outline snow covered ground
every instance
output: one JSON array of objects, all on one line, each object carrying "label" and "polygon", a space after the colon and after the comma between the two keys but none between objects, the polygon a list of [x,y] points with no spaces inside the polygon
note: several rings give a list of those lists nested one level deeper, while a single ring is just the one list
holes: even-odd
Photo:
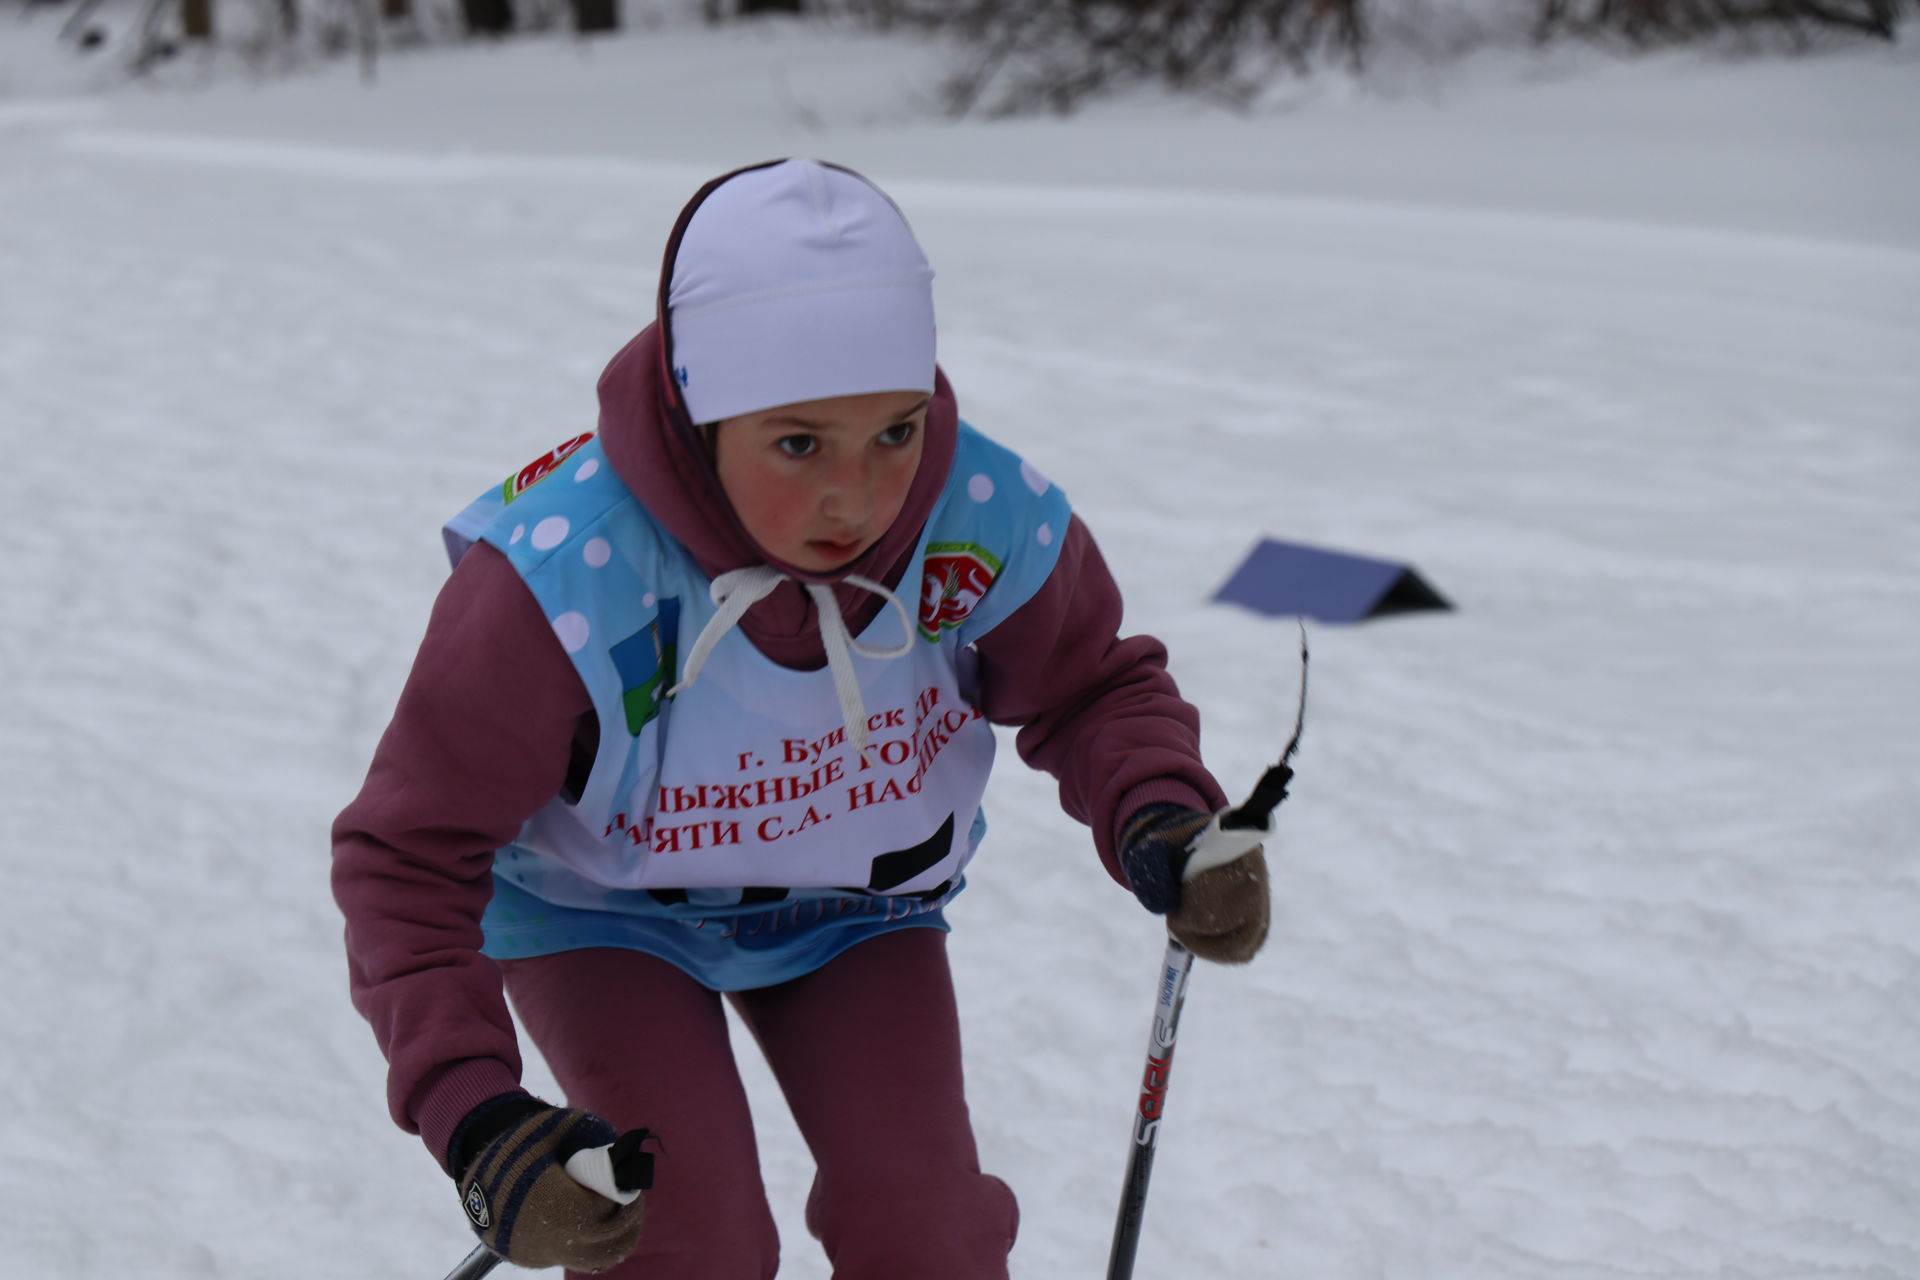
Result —
[{"label": "snow covered ground", "polygon": [[[96,88],[47,60],[51,17],[0,32],[0,426],[14,503],[0,640],[0,798],[10,813],[0,908],[1,1272],[50,1277],[440,1277],[470,1245],[445,1179],[385,1118],[373,1039],[347,1004],[324,835],[382,729],[442,572],[436,525],[481,487],[591,422],[598,367],[649,314],[659,241],[695,183],[736,163],[801,151],[860,165],[902,199],[939,269],[943,356],[970,416],[1056,476],[1097,530],[1130,597],[1130,624],[1166,637],[1229,786],[1247,786],[1285,737],[1295,630],[1206,600],[1263,533],[1413,561],[1460,609],[1315,632],[1309,733],[1275,858],[1279,925],[1254,968],[1196,974],[1141,1253],[1142,1277],[1890,1280],[1920,1276],[1920,369],[1920,79],[1912,52],[1869,50],[1800,63],[1499,61],[1308,87],[1246,119],[1143,97],[1064,122],[952,125],[916,117],[929,51],[784,27],[719,35],[674,25],[581,50],[563,40],[387,59],[369,90],[346,67],[264,84],[219,67],[154,88]],[[994,834],[952,919],[984,1158],[1023,1196],[1016,1274],[1029,1280],[1102,1273],[1159,953],[1156,925],[1098,873],[1085,839],[1008,747],[989,799]],[[798,1217],[810,1168],[767,1076],[750,1076],[792,1277],[827,1274]]]}]

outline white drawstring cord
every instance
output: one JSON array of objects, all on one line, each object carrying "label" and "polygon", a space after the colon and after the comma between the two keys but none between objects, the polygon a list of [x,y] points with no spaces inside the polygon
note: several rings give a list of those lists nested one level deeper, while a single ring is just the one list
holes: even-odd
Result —
[{"label": "white drawstring cord", "polygon": [[858,679],[851,660],[850,650],[872,659],[891,660],[904,656],[913,649],[912,621],[899,598],[884,586],[855,575],[848,575],[843,581],[879,596],[893,607],[901,620],[904,636],[902,644],[892,648],[875,648],[864,645],[851,637],[831,587],[821,584],[807,584],[806,590],[816,603],[824,648],[850,741],[857,751],[864,751],[869,743],[867,719]]},{"label": "white drawstring cord", "polygon": [[715,646],[739,621],[750,608],[771,593],[785,577],[771,566],[761,565],[725,572],[714,578],[710,586],[710,599],[718,608],[695,641],[682,668],[682,679],[666,693],[670,699],[695,681]]},{"label": "white drawstring cord", "polygon": [[[831,586],[806,583],[806,590],[816,604],[823,645],[848,737],[856,750],[864,750],[870,742],[864,703],[851,657],[853,651],[871,659],[890,660],[908,655],[913,646],[913,622],[903,602],[885,586],[853,574],[842,581],[882,597],[897,613],[903,629],[903,643],[890,648],[868,646],[851,637]],[[761,565],[726,572],[713,579],[709,596],[718,609],[696,639],[684,663],[681,679],[666,694],[670,698],[694,683],[713,650],[726,633],[736,627],[745,613],[787,578],[771,566]]]}]

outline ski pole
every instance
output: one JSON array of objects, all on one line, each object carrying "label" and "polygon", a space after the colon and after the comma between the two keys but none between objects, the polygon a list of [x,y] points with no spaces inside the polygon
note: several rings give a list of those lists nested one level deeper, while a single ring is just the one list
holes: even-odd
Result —
[{"label": "ski pole", "polygon": [[[1186,946],[1169,934],[1158,980],[1158,994],[1133,1127],[1133,1137],[1109,1261],[1108,1280],[1131,1280],[1160,1124],[1163,1117],[1181,1011],[1184,1005],[1193,956]],[[1269,812],[1283,799],[1291,770],[1284,760],[1268,772],[1247,804],[1217,816],[1195,841],[1184,879],[1250,852],[1267,832]]]},{"label": "ski pole", "polygon": [[1160,990],[1147,1052],[1146,1067],[1134,1121],[1133,1144],[1127,1168],[1108,1267],[1108,1280],[1131,1280],[1159,1129],[1165,1102],[1180,1013],[1193,957],[1183,944],[1169,936],[1160,976]]},{"label": "ski pole", "polygon": [[[1181,942],[1169,935],[1159,975],[1158,993],[1133,1128],[1132,1142],[1109,1259],[1107,1280],[1132,1280],[1160,1123],[1163,1118],[1180,1018],[1194,956]],[[1268,832],[1271,814],[1286,797],[1293,773],[1289,762],[1298,749],[1304,725],[1309,654],[1304,623],[1301,628],[1301,682],[1294,730],[1278,762],[1267,769],[1244,804],[1217,815],[1195,841],[1182,880],[1243,855],[1260,842],[1250,837]]]},{"label": "ski pole", "polygon": [[481,1244],[476,1246],[472,1251],[454,1270],[449,1273],[445,1280],[479,1280],[497,1267],[504,1260],[485,1245]]}]

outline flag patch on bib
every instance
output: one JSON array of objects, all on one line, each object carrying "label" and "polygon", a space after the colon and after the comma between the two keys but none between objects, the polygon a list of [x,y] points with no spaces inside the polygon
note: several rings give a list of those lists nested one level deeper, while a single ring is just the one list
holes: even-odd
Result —
[{"label": "flag patch on bib", "polygon": [[622,684],[622,701],[629,733],[636,736],[658,715],[667,691],[675,684],[677,669],[677,644],[680,607],[677,597],[659,600],[656,620],[611,648],[610,653]]},{"label": "flag patch on bib", "polygon": [[502,487],[502,504],[508,504],[555,470],[570,456],[594,437],[591,432],[573,438],[531,462],[505,481]]},{"label": "flag patch on bib", "polygon": [[970,614],[1001,572],[1001,561],[985,548],[969,543],[933,543],[928,546],[925,558],[919,614],[919,630],[927,639],[937,641],[942,630],[954,629]]}]

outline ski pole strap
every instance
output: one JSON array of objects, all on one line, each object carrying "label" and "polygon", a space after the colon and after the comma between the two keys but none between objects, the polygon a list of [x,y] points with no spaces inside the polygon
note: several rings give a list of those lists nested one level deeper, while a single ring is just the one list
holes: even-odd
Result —
[{"label": "ski pole strap", "polygon": [[1248,798],[1243,804],[1222,814],[1220,826],[1228,830],[1256,829],[1266,831],[1271,813],[1287,798],[1289,785],[1294,776],[1292,767],[1283,761],[1266,770]]},{"label": "ski pole strap", "polygon": [[1288,788],[1295,774],[1289,762],[1299,748],[1304,726],[1308,687],[1309,659],[1306,630],[1302,620],[1300,654],[1301,670],[1298,702],[1292,734],[1277,762],[1265,771],[1246,801],[1223,815],[1219,825],[1226,830],[1267,829],[1271,813],[1288,797]]}]

